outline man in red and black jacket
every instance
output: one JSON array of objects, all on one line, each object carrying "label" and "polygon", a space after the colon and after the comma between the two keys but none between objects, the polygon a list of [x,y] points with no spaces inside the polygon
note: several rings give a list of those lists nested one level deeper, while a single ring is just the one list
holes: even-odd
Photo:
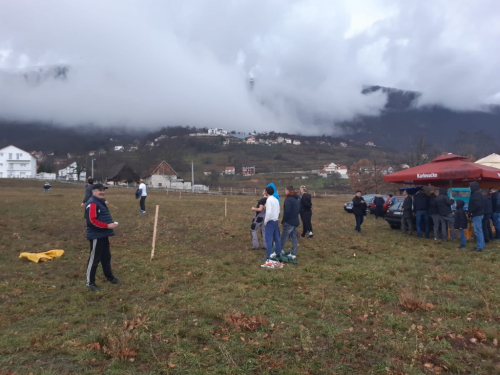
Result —
[{"label": "man in red and black jacket", "polygon": [[114,277],[111,268],[111,257],[109,241],[109,237],[114,235],[113,229],[117,227],[118,223],[114,222],[108,209],[104,197],[106,187],[101,184],[96,184],[92,186],[92,197],[86,202],[85,211],[85,216],[87,224],[87,238],[90,243],[90,254],[87,267],[86,278],[86,286],[92,291],[96,291],[102,289],[95,284],[95,274],[99,263],[102,264],[103,271],[105,276],[110,283],[115,284],[121,283],[118,279]]}]

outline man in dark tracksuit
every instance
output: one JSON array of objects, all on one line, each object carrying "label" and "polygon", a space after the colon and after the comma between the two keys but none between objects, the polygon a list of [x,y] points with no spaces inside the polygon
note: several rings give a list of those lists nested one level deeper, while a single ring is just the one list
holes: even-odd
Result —
[{"label": "man in dark tracksuit", "polygon": [[484,249],[485,245],[483,233],[482,219],[484,214],[483,197],[479,188],[479,183],[476,181],[470,183],[470,188],[471,192],[468,210],[469,215],[472,219],[474,228],[474,235],[476,239],[477,246],[470,251],[481,251]]},{"label": "man in dark tracksuit", "polygon": [[482,221],[483,229],[483,234],[485,243],[489,243],[490,240],[493,240],[493,235],[491,225],[491,220],[493,212],[492,197],[489,193],[483,196],[483,209],[484,213]]},{"label": "man in dark tracksuit", "polygon": [[401,229],[403,234],[406,234],[406,226],[408,226],[408,234],[412,236],[413,229],[412,220],[413,206],[413,202],[411,196],[407,193],[406,189],[403,194],[404,194],[405,198],[403,202],[403,216]]},{"label": "man in dark tracksuit", "polygon": [[385,204],[385,200],[382,198],[380,194],[377,194],[376,198],[374,199],[373,204],[374,204],[376,209],[375,212],[375,219],[378,219],[378,217],[382,217],[383,215],[383,205]]},{"label": "man in dark tracksuit", "polygon": [[359,234],[361,231],[361,224],[363,223],[367,208],[366,203],[361,195],[361,191],[357,191],[355,196],[352,201],[353,201],[353,208],[352,210],[355,217],[356,223],[355,231],[356,230]]},{"label": "man in dark tracksuit", "polygon": [[449,225],[451,237],[455,240],[457,237],[454,226],[454,218],[451,207],[454,203],[454,200],[449,198],[446,188],[439,188],[439,194],[436,198],[435,201],[440,218],[442,229],[442,239],[446,241],[448,239],[447,232],[447,224]]},{"label": "man in dark tracksuit", "polygon": [[86,278],[86,286],[92,291],[96,291],[102,289],[95,284],[95,275],[99,263],[102,264],[103,271],[105,276],[110,283],[115,284],[121,283],[118,279],[114,277],[111,268],[111,257],[109,241],[109,237],[115,235],[113,230],[119,224],[114,222],[105,202],[104,196],[106,187],[101,184],[96,184],[92,186],[92,196],[87,202],[85,210],[85,216],[87,223],[87,238],[90,243],[90,254],[87,267]]}]

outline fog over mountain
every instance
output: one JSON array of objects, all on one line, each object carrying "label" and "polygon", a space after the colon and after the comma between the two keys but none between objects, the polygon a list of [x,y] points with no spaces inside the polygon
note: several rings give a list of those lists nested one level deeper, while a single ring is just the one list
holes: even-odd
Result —
[{"label": "fog over mountain", "polygon": [[299,0],[223,0],[214,2],[145,0],[140,2],[129,0],[92,1],[34,0],[16,1],[0,0],[0,117],[9,120],[50,122],[71,126],[86,124],[149,130],[170,125],[185,125],[199,127],[221,127],[231,130],[271,130],[308,134],[339,133],[345,131],[344,123],[368,116],[377,116],[387,109],[388,91],[365,89],[371,85],[397,88],[409,93],[411,108],[439,105],[454,111],[487,111],[490,104],[500,104],[500,83],[497,78],[500,56],[497,52],[500,38],[500,4],[497,0],[457,1],[436,0],[431,2],[378,0],[313,1]]}]

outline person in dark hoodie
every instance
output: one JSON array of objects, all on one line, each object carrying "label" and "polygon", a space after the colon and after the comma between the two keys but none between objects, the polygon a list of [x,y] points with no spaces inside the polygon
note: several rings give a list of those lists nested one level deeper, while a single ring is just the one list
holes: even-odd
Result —
[{"label": "person in dark hoodie", "polygon": [[439,195],[436,197],[435,202],[438,212],[440,216],[440,220],[442,228],[442,238],[445,242],[448,238],[447,233],[447,224],[449,227],[451,236],[454,240],[458,238],[457,237],[454,226],[454,218],[451,207],[454,203],[454,200],[449,198],[447,192],[447,188],[439,188]]},{"label": "person in dark hoodie", "polygon": [[367,208],[366,203],[361,195],[361,191],[357,190],[355,196],[352,201],[353,203],[353,207],[352,211],[355,216],[356,224],[355,230],[359,233],[361,232],[361,226],[364,220],[364,215],[366,214],[366,210]]},{"label": "person in dark hoodie", "polygon": [[312,219],[312,211],[313,207],[311,199],[311,195],[308,192],[306,187],[303,185],[299,188],[302,195],[300,202],[300,214],[302,222],[303,228],[302,232],[301,237],[305,237],[306,233],[308,233],[308,238],[313,238],[313,231],[311,219]]},{"label": "person in dark hoodie", "polygon": [[291,257],[295,259],[297,252],[297,244],[298,236],[297,229],[300,223],[299,220],[300,208],[299,197],[297,193],[291,185],[285,188],[286,198],[284,204],[282,223],[281,243],[282,251],[283,251],[286,242],[289,237],[291,238],[292,246]]},{"label": "person in dark hoodie", "polygon": [[373,202],[375,206],[376,210],[375,211],[375,219],[378,219],[378,217],[382,217],[383,215],[383,206],[385,203],[385,201],[381,194],[377,194]]},{"label": "person in dark hoodie", "polygon": [[500,238],[500,195],[497,189],[493,188],[489,189],[492,199],[492,207],[493,211],[492,216],[493,222],[495,229],[495,240],[499,240]]},{"label": "person in dark hoodie", "polygon": [[476,240],[477,246],[470,251],[481,251],[484,249],[485,245],[483,233],[482,221],[484,213],[483,197],[479,188],[479,184],[476,180],[470,183],[470,188],[471,192],[468,210],[469,215],[472,219],[474,228],[474,233]]},{"label": "person in dark hoodie", "polygon": [[461,243],[458,249],[461,249],[466,247],[466,241],[465,234],[464,230],[467,228],[468,224],[466,213],[465,214],[464,207],[465,203],[462,199],[457,199],[456,202],[456,211],[455,216],[454,227],[459,230],[460,237],[461,239]]},{"label": "person in dark hoodie", "polygon": [[418,239],[422,237],[422,220],[425,224],[425,232],[426,238],[429,238],[429,218],[428,214],[429,208],[429,196],[421,189],[414,197],[414,209],[416,213],[416,226]]},{"label": "person in dark hoodie", "polygon": [[88,182],[85,189],[85,195],[83,200],[81,204],[81,207],[85,207],[86,202],[92,197],[93,180],[90,176],[88,179]]},{"label": "person in dark hoodie", "polygon": [[403,210],[403,217],[401,223],[401,229],[403,234],[406,234],[406,227],[408,227],[408,235],[412,235],[413,231],[412,214],[413,216],[413,202],[412,198],[405,189],[403,193],[403,194],[405,198],[403,202],[402,208]]},{"label": "person in dark hoodie", "polygon": [[439,189],[434,189],[432,193],[429,196],[429,216],[432,218],[433,222],[434,240],[438,240],[439,238],[440,215],[439,215],[435,200],[436,200],[436,198],[439,194]]}]

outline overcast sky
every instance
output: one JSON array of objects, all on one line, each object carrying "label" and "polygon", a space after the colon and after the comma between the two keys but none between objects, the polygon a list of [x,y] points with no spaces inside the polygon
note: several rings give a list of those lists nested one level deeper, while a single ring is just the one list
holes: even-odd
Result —
[{"label": "overcast sky", "polygon": [[[373,84],[423,92],[419,105],[435,103],[459,110],[477,109],[486,104],[500,104],[500,1],[496,0],[334,0],[185,0],[179,1],[137,0],[24,0],[20,1],[0,0],[0,117],[24,120],[39,120],[72,125],[94,123],[108,126],[157,127],[171,125],[186,125],[200,127],[221,127],[227,130],[272,130],[311,134],[330,133],[331,126],[317,119],[339,122],[363,114],[377,114],[386,102],[382,94],[360,95],[363,85]],[[34,70],[56,64],[67,64],[70,68],[66,80],[25,81],[17,72]],[[248,81],[253,76],[255,86],[250,90]]]}]

